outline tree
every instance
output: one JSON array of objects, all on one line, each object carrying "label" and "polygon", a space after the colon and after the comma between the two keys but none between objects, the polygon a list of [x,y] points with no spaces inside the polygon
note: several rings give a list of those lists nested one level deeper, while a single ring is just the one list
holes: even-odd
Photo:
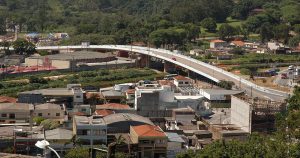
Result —
[{"label": "tree", "polygon": [[197,26],[191,23],[187,23],[189,24],[184,25],[184,30],[185,28],[186,32],[187,37],[186,37],[188,41],[190,41],[194,39],[195,40],[198,36],[199,38],[199,34],[201,33],[200,27]]},{"label": "tree", "polygon": [[212,18],[206,18],[201,21],[201,26],[208,30],[209,32],[213,32],[216,31],[217,26],[216,21]]},{"label": "tree", "polygon": [[234,36],[235,34],[236,36],[236,29],[234,27],[227,24],[223,24],[219,29],[218,34],[220,38],[224,40],[228,40]]},{"label": "tree", "polygon": [[273,32],[272,29],[273,29],[271,25],[272,24],[266,23],[264,23],[260,28],[260,34],[261,42],[263,43],[270,40],[273,36]]},{"label": "tree", "polygon": [[295,47],[299,46],[300,40],[300,35],[298,35],[289,39],[289,43],[288,41],[290,47]]},{"label": "tree", "polygon": [[15,41],[14,40],[13,45],[12,43],[15,53],[18,54],[23,55],[23,54],[28,56],[29,55],[33,54],[35,51],[36,46],[32,43],[27,41],[28,40],[23,39],[19,39]]},{"label": "tree", "polygon": [[296,24],[292,27],[295,29],[293,29],[299,36],[300,32],[300,24]]},{"label": "tree", "polygon": [[40,125],[46,130],[51,130],[57,128],[59,125],[60,124],[56,121],[48,119],[47,119],[43,121],[42,121]]},{"label": "tree", "polygon": [[30,76],[29,81],[31,83],[37,83],[42,84],[46,84],[49,82],[47,80],[43,78],[39,78],[35,76]]},{"label": "tree", "polygon": [[6,34],[6,27],[5,18],[4,17],[0,17],[0,35]]},{"label": "tree", "polygon": [[230,53],[237,55],[242,55],[246,53],[246,51],[242,48],[238,47],[236,48],[232,48],[234,49],[230,50]]},{"label": "tree", "polygon": [[284,24],[281,24],[274,27],[274,38],[277,40],[283,40],[285,44],[286,42],[287,44],[289,37],[290,27]]},{"label": "tree", "polygon": [[218,84],[218,86],[220,86],[222,88],[229,90],[231,90],[234,85],[235,85],[234,82],[230,81],[221,80]]},{"label": "tree", "polygon": [[45,119],[45,118],[37,116],[38,117],[34,117],[33,120],[37,125],[40,125],[42,121],[43,122]]}]

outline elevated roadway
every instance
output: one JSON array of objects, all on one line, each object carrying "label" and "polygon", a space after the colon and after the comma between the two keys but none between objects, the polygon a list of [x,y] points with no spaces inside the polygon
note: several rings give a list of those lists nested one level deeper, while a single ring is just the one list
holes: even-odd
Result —
[{"label": "elevated roadway", "polygon": [[78,45],[76,46],[53,46],[37,47],[36,50],[55,50],[59,51],[64,50],[80,50],[85,49],[110,50],[114,50],[129,51],[154,57],[161,59],[180,66],[201,75],[206,77],[213,81],[218,82],[222,80],[231,81],[235,83],[235,85],[241,87],[241,89],[245,90],[247,94],[252,96],[257,97],[274,100],[275,101],[282,101],[290,96],[288,93],[260,86],[257,85],[249,81],[231,73],[219,68],[200,61],[187,56],[175,53],[168,50],[163,49],[159,49],[144,47],[125,45],[96,45],[84,46]]}]

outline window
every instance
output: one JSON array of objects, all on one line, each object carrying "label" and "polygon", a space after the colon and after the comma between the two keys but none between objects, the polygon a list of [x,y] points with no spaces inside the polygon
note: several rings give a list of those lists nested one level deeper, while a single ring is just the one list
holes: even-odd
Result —
[{"label": "window", "polygon": [[42,113],[38,113],[38,116],[42,116]]},{"label": "window", "polygon": [[15,119],[15,115],[16,114],[12,113],[10,114],[9,115],[10,120],[11,119]]},{"label": "window", "polygon": [[48,113],[48,116],[50,116],[50,113]]},{"label": "window", "polygon": [[77,135],[90,135],[90,130],[77,130]]},{"label": "window", "polygon": [[56,116],[60,116],[60,113],[56,113]]},{"label": "window", "polygon": [[185,82],[185,84],[189,84],[189,82]]},{"label": "window", "polygon": [[81,96],[76,96],[76,98],[81,98]]},{"label": "window", "polygon": [[179,84],[183,84],[185,82],[180,81]]},{"label": "window", "polygon": [[7,117],[7,114],[1,114],[1,117]]},{"label": "window", "polygon": [[144,144],[150,144],[150,141],[148,140],[140,140],[139,143]]},{"label": "window", "polygon": [[5,120],[0,120],[0,122],[5,122]]}]

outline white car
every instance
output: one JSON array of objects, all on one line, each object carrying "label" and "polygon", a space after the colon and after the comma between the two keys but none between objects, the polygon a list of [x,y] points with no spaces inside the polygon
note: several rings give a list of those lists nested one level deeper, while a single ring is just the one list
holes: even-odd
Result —
[{"label": "white car", "polygon": [[294,66],[292,65],[291,64],[288,68],[288,70],[294,70]]}]

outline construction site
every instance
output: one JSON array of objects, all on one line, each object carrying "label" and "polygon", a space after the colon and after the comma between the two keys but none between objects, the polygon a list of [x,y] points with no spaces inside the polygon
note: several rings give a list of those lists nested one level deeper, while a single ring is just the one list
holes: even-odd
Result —
[{"label": "construction site", "polygon": [[240,127],[247,132],[251,133],[254,132],[270,132],[275,130],[275,117],[277,113],[284,112],[286,109],[287,103],[274,101],[258,98],[254,98],[243,95],[235,95],[237,96],[232,96],[231,109],[231,124],[234,124]]}]

